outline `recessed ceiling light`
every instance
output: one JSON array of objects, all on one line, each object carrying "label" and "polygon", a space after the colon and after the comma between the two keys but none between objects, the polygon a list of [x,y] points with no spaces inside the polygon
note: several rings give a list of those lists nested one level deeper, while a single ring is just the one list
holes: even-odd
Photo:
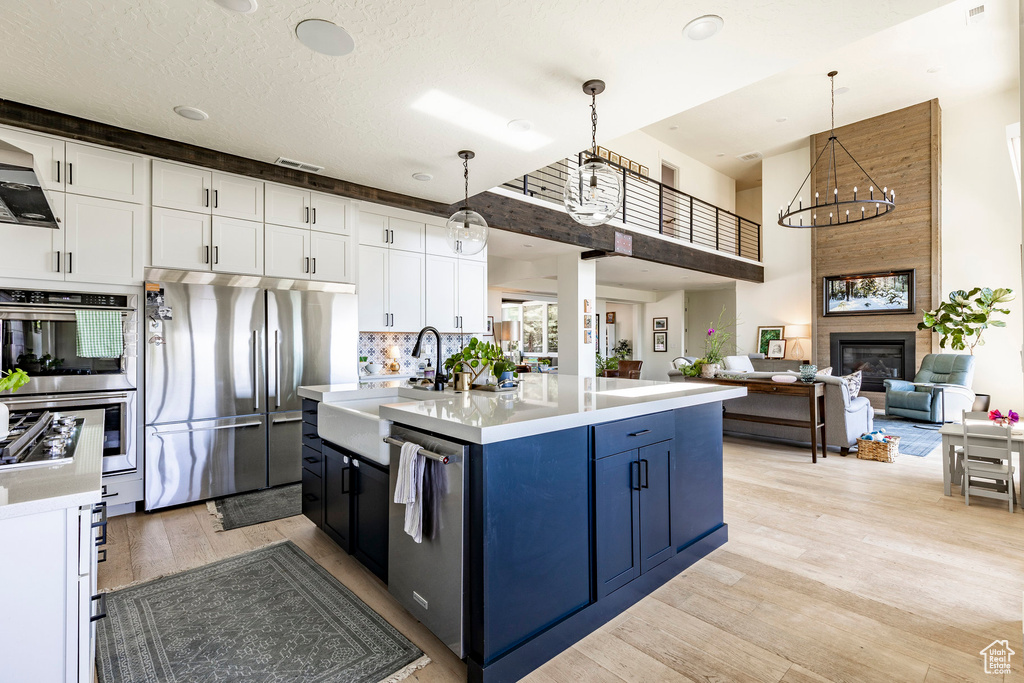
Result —
[{"label": "recessed ceiling light", "polygon": [[318,19],[310,19],[300,22],[296,27],[295,32],[301,43],[318,53],[330,56],[341,56],[351,53],[354,48],[354,41],[347,31],[341,27],[329,21]]},{"label": "recessed ceiling light", "polygon": [[523,246],[525,248],[533,248],[533,246],[532,244],[524,243]]},{"label": "recessed ceiling light", "polygon": [[840,95],[844,94],[848,92],[849,92],[850,88],[846,86],[843,86],[835,89],[835,94]]},{"label": "recessed ceiling light", "polygon": [[433,177],[431,174],[423,172],[417,172],[411,175],[415,180],[424,182],[433,180]]},{"label": "recessed ceiling light", "polygon": [[641,269],[641,272],[647,273],[645,272],[650,272],[650,270],[648,269]]},{"label": "recessed ceiling light", "polygon": [[942,70],[942,66],[934,66],[927,69],[927,73],[936,73]]},{"label": "recessed ceiling light", "polygon": [[716,154],[716,157],[721,157],[725,156],[725,154],[720,152]]},{"label": "recessed ceiling light", "polygon": [[684,36],[692,40],[703,40],[711,37],[718,33],[724,26],[724,21],[720,16],[714,15],[704,15],[691,21],[684,27],[683,32]]},{"label": "recessed ceiling light", "polygon": [[227,10],[244,14],[251,14],[257,10],[257,0],[214,0],[215,3]]},{"label": "recessed ceiling light", "polygon": [[524,119],[516,119],[508,122],[507,128],[513,132],[522,133],[530,131],[532,128],[532,122]]},{"label": "recessed ceiling light", "polygon": [[789,119],[786,117],[780,117],[776,119],[777,124],[778,123],[782,123],[787,121]]},{"label": "recessed ceiling light", "polygon": [[209,115],[205,112],[195,107],[180,105],[173,108],[174,112],[187,119],[195,121],[202,121],[208,119]]},{"label": "recessed ceiling light", "polygon": [[669,127],[669,130],[674,131],[674,130],[678,130],[679,126],[677,125],[673,125]]}]

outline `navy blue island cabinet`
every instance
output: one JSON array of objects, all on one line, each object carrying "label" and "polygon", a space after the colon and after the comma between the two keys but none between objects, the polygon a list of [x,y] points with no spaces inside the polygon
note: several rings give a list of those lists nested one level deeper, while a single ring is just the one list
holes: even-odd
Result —
[{"label": "navy blue island cabinet", "polygon": [[639,417],[471,447],[467,463],[466,590],[467,663],[469,680],[490,683],[517,680],[618,614],[727,541],[722,502],[722,402],[713,402]]}]

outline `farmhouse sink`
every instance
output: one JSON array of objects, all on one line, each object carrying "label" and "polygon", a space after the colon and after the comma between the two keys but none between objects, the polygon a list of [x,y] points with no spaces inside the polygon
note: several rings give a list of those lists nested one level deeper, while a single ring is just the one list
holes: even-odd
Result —
[{"label": "farmhouse sink", "polygon": [[435,398],[431,392],[408,389],[395,389],[387,394],[362,399],[327,403],[323,402],[318,405],[318,434],[321,438],[344,448],[370,461],[385,467],[390,465],[391,447],[382,440],[390,434],[391,422],[379,418],[379,407],[383,405]]}]

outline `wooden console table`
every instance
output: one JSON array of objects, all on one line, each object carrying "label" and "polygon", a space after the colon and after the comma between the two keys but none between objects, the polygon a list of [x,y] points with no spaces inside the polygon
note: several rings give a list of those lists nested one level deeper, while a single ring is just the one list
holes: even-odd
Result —
[{"label": "wooden console table", "polygon": [[817,463],[818,437],[818,430],[821,429],[822,458],[827,457],[827,442],[824,419],[825,413],[825,384],[820,382],[804,383],[799,380],[793,383],[780,383],[765,379],[736,379],[714,378],[713,383],[747,387],[748,393],[766,394],[781,396],[801,396],[807,398],[809,420],[801,420],[730,412],[726,407],[727,403],[723,403],[724,419],[727,419],[809,429],[813,463]]}]

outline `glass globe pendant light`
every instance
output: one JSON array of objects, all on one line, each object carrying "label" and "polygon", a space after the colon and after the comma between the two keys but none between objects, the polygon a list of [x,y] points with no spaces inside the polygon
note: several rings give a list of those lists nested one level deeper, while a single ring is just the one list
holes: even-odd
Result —
[{"label": "glass globe pendant light", "polygon": [[563,193],[564,203],[567,212],[577,222],[586,226],[596,226],[604,224],[618,213],[622,204],[623,188],[619,174],[597,155],[596,134],[597,121],[596,104],[596,95],[605,91],[605,82],[595,79],[583,83],[583,90],[591,96],[592,148],[585,156],[584,161],[575,172],[569,174]]},{"label": "glass globe pendant light", "polygon": [[475,152],[464,150],[457,154],[463,160],[464,170],[465,196],[464,205],[449,218],[446,225],[447,231],[447,242],[452,251],[459,254],[470,255],[477,254],[483,250],[487,243],[489,230],[487,222],[480,214],[470,209],[468,205],[468,160],[475,158]]}]

